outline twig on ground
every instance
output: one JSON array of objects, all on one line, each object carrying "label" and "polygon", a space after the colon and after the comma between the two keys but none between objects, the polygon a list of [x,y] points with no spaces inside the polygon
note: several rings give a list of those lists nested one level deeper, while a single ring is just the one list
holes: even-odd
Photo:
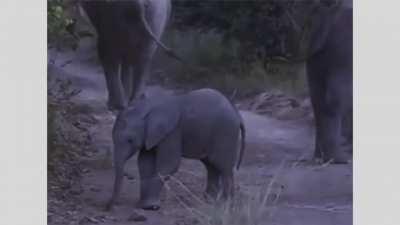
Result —
[{"label": "twig on ground", "polygon": [[307,205],[291,204],[285,204],[286,207],[301,209],[309,209],[322,211],[331,212],[343,212],[351,211],[353,206],[349,205],[334,207],[327,207],[311,205]]}]

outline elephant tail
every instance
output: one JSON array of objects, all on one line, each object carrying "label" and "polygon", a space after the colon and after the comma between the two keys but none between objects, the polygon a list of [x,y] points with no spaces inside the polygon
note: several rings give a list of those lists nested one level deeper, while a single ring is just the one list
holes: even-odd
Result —
[{"label": "elephant tail", "polygon": [[153,32],[151,29],[151,28],[146,19],[145,11],[146,12],[145,6],[145,2],[143,1],[139,1],[138,3],[139,7],[140,19],[146,31],[153,41],[156,42],[157,45],[165,51],[167,55],[174,58],[183,63],[184,63],[184,60],[180,57],[171,49],[164,45],[159,39]]},{"label": "elephant tail", "polygon": [[241,138],[241,143],[239,153],[239,157],[236,168],[238,170],[240,166],[243,156],[245,147],[245,141],[246,133],[243,121],[242,120],[240,124]]}]

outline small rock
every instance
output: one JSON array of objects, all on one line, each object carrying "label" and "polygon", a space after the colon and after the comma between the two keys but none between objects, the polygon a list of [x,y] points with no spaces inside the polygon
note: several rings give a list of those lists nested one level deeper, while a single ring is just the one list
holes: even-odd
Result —
[{"label": "small rock", "polygon": [[90,169],[84,168],[82,168],[82,173],[90,173],[91,172]]},{"label": "small rock", "polygon": [[96,216],[95,219],[101,222],[105,222],[107,218],[105,215],[99,215],[101,216]]},{"label": "small rock", "polygon": [[147,220],[147,218],[146,217],[142,215],[137,213],[138,212],[134,212],[129,216],[128,221],[142,222]]}]

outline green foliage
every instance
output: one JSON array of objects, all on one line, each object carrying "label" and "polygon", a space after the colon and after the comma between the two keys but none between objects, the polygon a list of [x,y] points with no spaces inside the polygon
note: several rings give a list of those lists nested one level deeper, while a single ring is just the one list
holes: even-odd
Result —
[{"label": "green foliage", "polygon": [[68,40],[73,39],[72,31],[74,24],[73,18],[68,17],[66,13],[66,7],[63,0],[47,0],[47,41],[50,46],[53,45],[57,46]]},{"label": "green foliage", "polygon": [[[211,30],[221,34],[225,40],[233,38],[240,42],[244,49],[248,51],[255,50],[242,55],[245,56],[256,55],[255,48],[256,43],[259,50],[268,49],[270,54],[277,53],[277,46],[279,46],[279,35],[285,28],[284,20],[280,20],[283,13],[282,7],[278,4],[276,0],[231,1],[188,1],[176,0],[173,1],[175,9],[175,23],[177,28],[182,30],[195,29],[204,32]],[[248,60],[243,58],[242,60]]]},{"label": "green foliage", "polygon": [[301,93],[305,90],[304,71],[303,63],[295,64],[273,61],[264,64],[260,59],[249,63],[243,62],[240,57],[240,43],[233,39],[226,41],[223,39],[222,35],[215,32],[207,32],[199,33],[195,31],[168,31],[165,36],[165,43],[186,60],[191,64],[182,64],[169,59],[163,58],[155,61],[160,63],[165,71],[165,77],[154,77],[164,81],[169,85],[176,85],[180,88],[194,88],[209,87],[217,89],[228,96],[235,92],[237,97],[244,97],[262,92],[269,88],[274,88],[296,93]]},{"label": "green foliage", "polygon": [[240,43],[240,53],[241,61],[249,63],[262,59],[263,60],[277,56],[287,56],[296,55],[301,41],[302,31],[306,30],[307,21],[307,17],[312,15],[312,10],[316,7],[332,6],[341,0],[310,0],[306,1],[288,0],[223,0],[213,1],[173,0],[174,8],[174,24],[177,29],[182,30],[196,30],[202,32],[213,31],[222,35],[225,40],[234,39]]}]

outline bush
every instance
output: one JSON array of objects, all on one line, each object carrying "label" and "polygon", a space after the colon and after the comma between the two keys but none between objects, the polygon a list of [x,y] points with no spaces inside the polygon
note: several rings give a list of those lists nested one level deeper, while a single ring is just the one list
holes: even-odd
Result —
[{"label": "bush", "polygon": [[82,113],[81,107],[72,101],[72,98],[80,92],[71,88],[71,83],[64,78],[59,74],[54,74],[62,71],[56,69],[52,66],[48,66],[48,129],[48,146],[47,150],[48,162],[48,188],[55,193],[66,191],[74,185],[79,179],[81,173],[80,158],[91,152],[91,138],[88,130],[94,121],[89,115]]},{"label": "bush", "polygon": [[75,33],[75,29],[76,21],[67,12],[75,3],[71,4],[67,4],[67,1],[59,0],[47,0],[48,7],[47,8],[47,26],[48,48],[52,48],[54,47],[58,49],[65,47],[76,49],[78,46],[79,36]]},{"label": "bush", "polygon": [[177,52],[180,56],[186,60],[187,64],[183,64],[170,59],[162,58],[156,61],[162,62],[160,66],[167,71],[165,77],[155,77],[165,81],[168,84],[191,89],[194,88],[209,87],[217,89],[229,96],[235,91],[238,97],[242,97],[259,93],[264,91],[270,88],[279,89],[293,93],[301,93],[305,91],[306,87],[305,82],[304,67],[303,63],[293,64],[275,61],[270,61],[264,64],[261,60],[249,61],[243,60],[241,56],[241,44],[233,39],[225,40],[222,36],[214,32],[210,32],[200,33],[196,31],[182,31],[171,30],[165,34],[165,43]]}]

